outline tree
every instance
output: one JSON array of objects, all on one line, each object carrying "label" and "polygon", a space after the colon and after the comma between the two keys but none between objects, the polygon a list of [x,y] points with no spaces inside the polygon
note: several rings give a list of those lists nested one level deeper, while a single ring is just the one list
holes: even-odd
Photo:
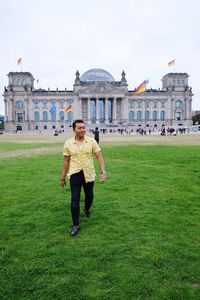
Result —
[{"label": "tree", "polygon": [[193,125],[197,124],[197,121],[199,125],[200,123],[200,113],[197,114],[193,116],[192,115]]}]

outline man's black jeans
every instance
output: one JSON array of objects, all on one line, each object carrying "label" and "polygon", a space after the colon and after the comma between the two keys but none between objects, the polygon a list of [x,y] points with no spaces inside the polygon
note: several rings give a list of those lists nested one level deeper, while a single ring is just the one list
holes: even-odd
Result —
[{"label": "man's black jeans", "polygon": [[93,201],[93,192],[94,182],[95,181],[86,183],[83,171],[78,172],[78,173],[71,175],[70,179],[71,197],[71,211],[73,223],[74,226],[79,226],[80,205],[80,199],[81,189],[83,185],[83,187],[85,195],[85,211],[89,211]]}]

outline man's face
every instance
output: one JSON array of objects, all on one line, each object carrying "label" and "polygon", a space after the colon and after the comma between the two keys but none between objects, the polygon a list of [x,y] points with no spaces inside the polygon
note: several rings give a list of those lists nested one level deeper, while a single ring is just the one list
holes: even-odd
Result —
[{"label": "man's face", "polygon": [[86,133],[85,124],[83,123],[76,123],[76,128],[75,126],[74,132],[76,137],[80,138],[84,137],[85,133]]}]

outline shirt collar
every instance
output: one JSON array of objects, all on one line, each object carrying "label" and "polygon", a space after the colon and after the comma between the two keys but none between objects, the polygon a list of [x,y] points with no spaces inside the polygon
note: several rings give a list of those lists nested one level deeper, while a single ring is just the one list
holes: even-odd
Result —
[{"label": "shirt collar", "polygon": [[[88,138],[89,137],[85,136],[84,137],[83,143],[88,142]],[[76,145],[76,140],[74,135],[73,140],[73,141]]]}]

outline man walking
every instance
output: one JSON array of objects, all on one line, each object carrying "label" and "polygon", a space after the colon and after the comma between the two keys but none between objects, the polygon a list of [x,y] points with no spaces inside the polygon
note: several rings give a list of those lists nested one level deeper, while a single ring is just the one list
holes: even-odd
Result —
[{"label": "man walking", "polygon": [[60,181],[60,184],[63,188],[66,184],[66,175],[68,171],[71,193],[71,213],[72,217],[73,225],[70,231],[70,236],[75,236],[78,234],[80,227],[79,223],[80,209],[80,199],[81,189],[83,185],[85,197],[85,202],[84,213],[87,218],[93,216],[90,210],[93,200],[93,191],[95,176],[95,172],[93,160],[93,153],[96,157],[101,171],[100,181],[102,182],[106,180],[106,175],[103,157],[101,153],[101,149],[97,143],[94,139],[85,135],[86,131],[85,129],[85,125],[83,120],[75,120],[72,125],[75,136],[71,139],[67,140],[64,146],[64,152],[63,150],[64,160]]}]

